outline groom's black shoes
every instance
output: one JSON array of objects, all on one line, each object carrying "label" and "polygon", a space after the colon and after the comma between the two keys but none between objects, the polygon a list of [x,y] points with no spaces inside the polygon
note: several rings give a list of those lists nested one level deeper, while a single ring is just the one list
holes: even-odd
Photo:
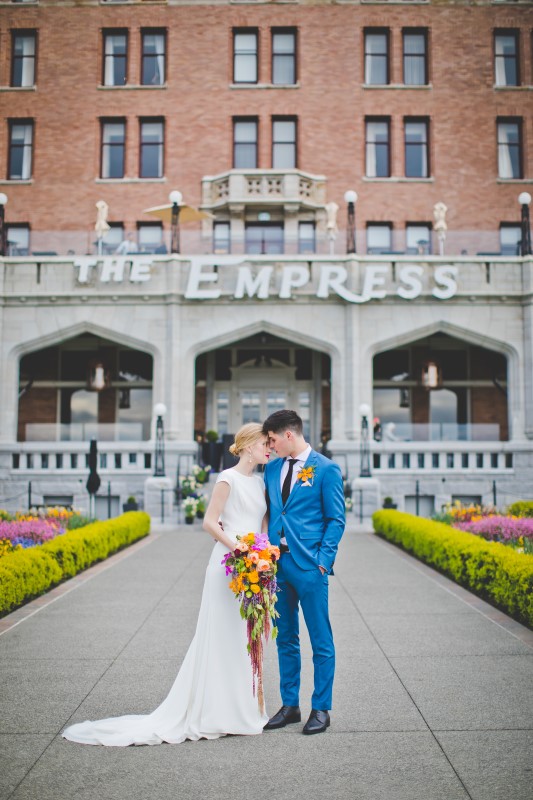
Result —
[{"label": "groom's black shoes", "polygon": [[303,734],[309,735],[324,732],[330,725],[330,717],[328,711],[313,709],[306,724],[303,729]]},{"label": "groom's black shoes", "polygon": [[279,711],[274,715],[264,727],[264,730],[278,729],[284,727],[289,724],[301,721],[301,714],[299,706],[289,706],[283,705]]}]

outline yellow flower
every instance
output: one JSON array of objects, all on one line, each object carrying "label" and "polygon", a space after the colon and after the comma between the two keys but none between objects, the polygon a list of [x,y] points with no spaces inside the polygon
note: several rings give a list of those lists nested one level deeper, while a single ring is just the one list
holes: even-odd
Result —
[{"label": "yellow flower", "polygon": [[255,583],[250,585],[250,590],[255,594],[260,592],[260,587],[256,584]]},{"label": "yellow flower", "polygon": [[252,571],[254,572],[248,573],[247,577],[249,581],[251,584],[255,584],[259,582],[259,576],[257,571]]}]

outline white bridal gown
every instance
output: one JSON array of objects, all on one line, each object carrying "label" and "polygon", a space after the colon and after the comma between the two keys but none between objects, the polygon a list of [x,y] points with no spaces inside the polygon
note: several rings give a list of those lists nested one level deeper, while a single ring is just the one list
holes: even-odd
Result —
[{"label": "white bridal gown", "polygon": [[[170,692],[161,705],[148,715],[131,715],[73,724],[62,733],[63,737],[77,743],[108,746],[155,745],[163,742],[180,743],[185,740],[214,739],[229,734],[260,734],[269,717],[259,713],[257,697],[253,697],[251,664],[247,649],[246,622],[240,617],[239,603],[228,586],[230,580],[220,562],[228,548],[218,542],[214,546],[207,568],[196,632]],[[224,531],[231,536],[259,531],[266,509],[263,480],[257,475],[246,477],[232,468],[219,474],[217,481],[226,481],[232,487],[222,515]]]}]

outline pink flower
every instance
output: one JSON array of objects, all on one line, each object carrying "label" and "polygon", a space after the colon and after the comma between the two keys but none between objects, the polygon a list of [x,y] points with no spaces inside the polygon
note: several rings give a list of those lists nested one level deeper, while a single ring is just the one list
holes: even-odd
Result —
[{"label": "pink flower", "polygon": [[256,566],[257,571],[260,572],[267,571],[270,567],[270,563],[264,559],[259,559]]},{"label": "pink flower", "polygon": [[253,551],[250,551],[247,557],[253,564],[258,564],[259,560],[259,556],[257,552]]},{"label": "pink flower", "polygon": [[249,549],[248,545],[241,541],[239,541],[236,545],[234,549],[234,553],[244,553],[248,551]]}]

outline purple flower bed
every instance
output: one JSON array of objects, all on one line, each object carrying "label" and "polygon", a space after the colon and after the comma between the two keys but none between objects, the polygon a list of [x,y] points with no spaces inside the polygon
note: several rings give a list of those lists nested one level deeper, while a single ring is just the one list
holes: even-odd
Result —
[{"label": "purple flower bed", "polygon": [[504,543],[517,541],[521,537],[533,541],[533,518],[514,518],[502,516],[491,516],[476,521],[456,523],[452,526],[467,532],[478,535],[488,540],[495,541],[499,541]]},{"label": "purple flower bed", "polygon": [[44,519],[34,519],[30,520],[0,521],[0,539],[6,539],[10,541],[14,544],[20,544],[25,548],[41,544],[52,539],[65,532],[65,528],[58,525],[56,521],[52,521]]}]

